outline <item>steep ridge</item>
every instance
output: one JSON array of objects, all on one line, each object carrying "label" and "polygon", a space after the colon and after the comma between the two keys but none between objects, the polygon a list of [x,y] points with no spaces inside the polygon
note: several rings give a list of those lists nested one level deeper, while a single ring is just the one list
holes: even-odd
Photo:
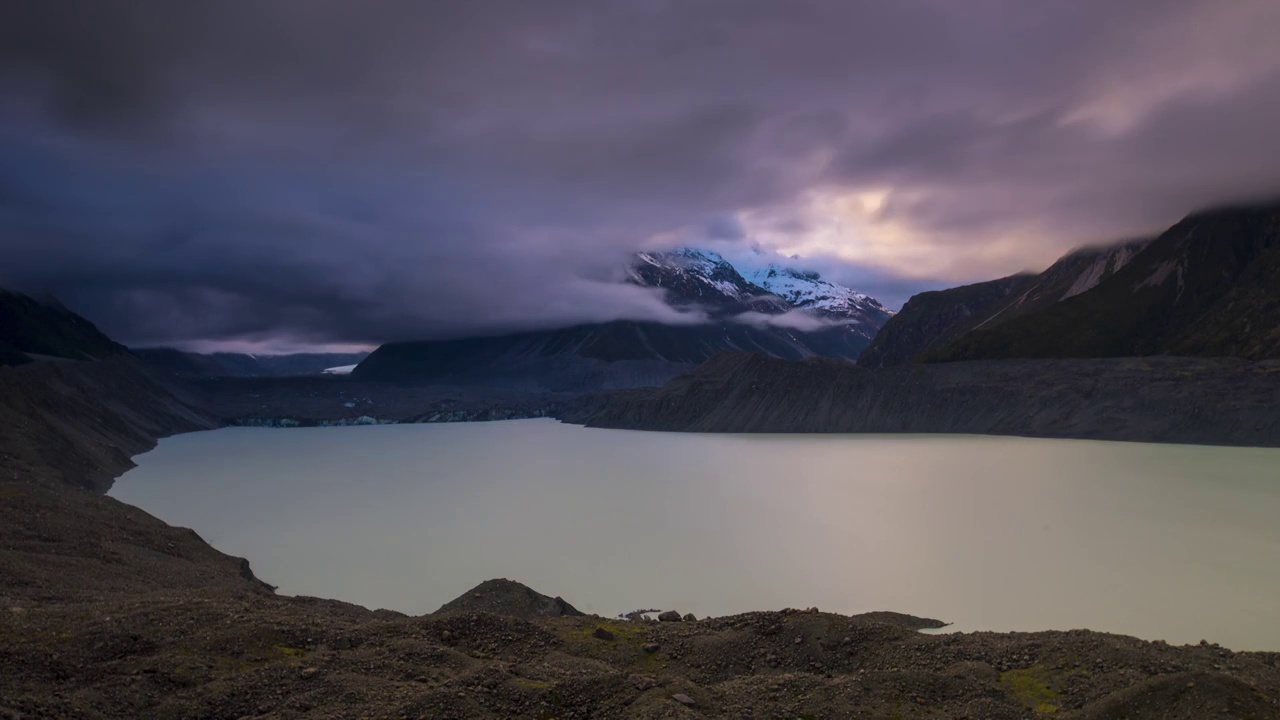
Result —
[{"label": "steep ridge", "polygon": [[867,368],[889,367],[914,362],[932,348],[943,345],[990,317],[994,311],[1034,282],[1033,275],[1016,275],[996,280],[949,289],[918,294],[909,299],[900,312],[888,321],[856,361],[859,366]]},{"label": "steep ridge", "polygon": [[870,368],[885,367],[918,361],[972,330],[994,328],[1006,322],[1042,311],[1062,301],[1089,291],[1127,265],[1150,241],[1145,239],[1105,246],[1081,248],[1063,257],[1039,275],[1023,274],[951,289],[920,294],[911,298],[901,311],[886,323],[871,345],[857,361],[860,366]]},{"label": "steep ridge", "polygon": [[1127,264],[1086,291],[995,326],[978,328],[942,348],[930,351],[925,360],[940,361],[1005,358],[1107,357],[1173,355],[1241,357],[1255,359],[1280,357],[1280,285],[1274,281],[1280,268],[1280,203],[1213,210],[1188,216],[1133,255]]},{"label": "steep ridge", "polygon": [[585,398],[565,411],[563,420],[595,427],[697,432],[898,433],[965,433],[1280,447],[1280,361],[1255,363],[1234,359],[1155,358],[974,362],[865,370],[847,363],[823,359],[790,362],[764,356],[724,353],[661,388],[628,390]]},{"label": "steep ridge", "polygon": [[53,299],[41,300],[16,292],[0,289],[0,366],[20,365],[31,361],[31,355],[80,360],[107,357],[126,353],[127,349],[100,332],[93,324],[72,312]]}]

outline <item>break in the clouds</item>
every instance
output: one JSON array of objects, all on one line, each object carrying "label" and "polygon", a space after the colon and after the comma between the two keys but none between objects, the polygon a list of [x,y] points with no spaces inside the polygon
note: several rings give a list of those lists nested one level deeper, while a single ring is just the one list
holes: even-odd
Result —
[{"label": "break in the clouds", "polygon": [[618,282],[629,254],[637,248],[690,243],[764,248],[811,258],[828,274],[895,306],[916,289],[1040,268],[1074,245],[1146,234],[1203,205],[1280,192],[1280,44],[1280,4],[1270,0],[1011,0],[864,2],[850,0],[418,1],[274,0],[65,0],[0,6],[0,282],[58,293],[108,331],[131,343],[360,343],[625,318],[679,320],[654,293]]}]

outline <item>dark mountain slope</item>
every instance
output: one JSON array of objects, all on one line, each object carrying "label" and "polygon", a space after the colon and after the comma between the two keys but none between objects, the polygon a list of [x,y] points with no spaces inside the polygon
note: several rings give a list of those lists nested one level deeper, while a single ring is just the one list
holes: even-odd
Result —
[{"label": "dark mountain slope", "polygon": [[688,325],[617,321],[608,323],[490,337],[387,344],[377,349],[352,372],[354,378],[365,380],[475,384],[522,385],[549,390],[578,390],[660,384],[725,349],[760,353],[790,359],[801,359],[817,355],[854,358],[861,349],[857,336],[839,327],[805,332],[726,321]]},{"label": "dark mountain slope", "polygon": [[42,301],[23,294],[0,289],[0,365],[19,365],[29,361],[28,354],[43,355],[69,359],[89,359],[124,354],[128,349],[105,336],[91,323],[67,309],[55,300]]},{"label": "dark mountain slope", "polygon": [[1280,204],[1269,204],[1216,210],[1192,215],[1171,228],[1135,255],[1128,264],[1090,290],[1049,307],[989,328],[980,328],[927,355],[929,361],[1004,358],[1122,357],[1167,354],[1256,358],[1280,358],[1280,284],[1276,281],[1280,260]]},{"label": "dark mountain slope", "polygon": [[0,367],[21,365],[30,362],[31,358],[27,354],[20,351],[2,340],[0,340]]},{"label": "dark mountain slope", "polygon": [[328,368],[357,364],[366,357],[368,353],[303,353],[279,355],[261,355],[241,353],[222,353],[202,354],[161,347],[157,348],[137,348],[130,350],[149,365],[170,375],[189,378],[234,377],[281,377],[320,374]]},{"label": "dark mountain slope", "polygon": [[859,365],[867,368],[886,367],[916,361],[973,330],[992,328],[1015,319],[1042,311],[1066,299],[1085,293],[1121,269],[1148,244],[1150,240],[1137,240],[1119,244],[1079,249],[1063,257],[1039,275],[1017,275],[983,283],[917,295],[910,300],[899,314],[890,320],[859,360]]},{"label": "dark mountain slope", "polygon": [[867,368],[889,367],[914,362],[928,350],[945,344],[991,316],[994,311],[1011,297],[1032,284],[1034,277],[1029,275],[1016,275],[992,281],[915,295],[906,303],[900,312],[888,321],[856,361],[859,366]]},{"label": "dark mountain slope", "polygon": [[62,481],[105,492],[114,477],[132,466],[129,457],[153,447],[156,439],[174,433],[217,427],[217,420],[174,393],[174,389],[155,381],[137,359],[124,355],[97,361],[29,363],[21,367],[0,369],[0,447],[4,448],[3,463],[20,475],[26,467],[34,474],[53,474]]},{"label": "dark mountain slope", "polygon": [[172,348],[158,347],[156,348],[134,348],[130,351],[148,365],[163,373],[179,377],[195,378],[204,377],[221,377],[227,373],[224,365],[207,355],[182,351]]},{"label": "dark mountain slope", "polygon": [[724,353],[661,388],[629,390],[587,397],[563,413],[563,420],[599,427],[690,432],[909,433],[968,433],[1234,445],[1280,446],[1280,362],[1254,363],[1238,359],[1142,358],[1079,360],[999,361],[905,366],[873,370],[819,358],[796,363],[762,356]]}]

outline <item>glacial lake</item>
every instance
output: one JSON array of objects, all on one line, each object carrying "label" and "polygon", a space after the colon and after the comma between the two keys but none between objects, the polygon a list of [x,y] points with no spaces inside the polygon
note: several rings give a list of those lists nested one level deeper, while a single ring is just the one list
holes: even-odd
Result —
[{"label": "glacial lake", "polygon": [[506,576],[602,616],[651,606],[707,615],[810,606],[843,614],[890,609],[953,622],[952,631],[1090,628],[1183,644],[1206,639],[1234,649],[1280,650],[1280,450],[962,436],[878,435],[820,436],[670,434],[586,429],[545,419],[506,422],[295,429],[232,428],[167,438],[116,483],[111,495],[177,525],[190,527],[223,552],[249,558],[257,575],[286,594],[313,595],[416,614],[428,613],[486,579]]}]

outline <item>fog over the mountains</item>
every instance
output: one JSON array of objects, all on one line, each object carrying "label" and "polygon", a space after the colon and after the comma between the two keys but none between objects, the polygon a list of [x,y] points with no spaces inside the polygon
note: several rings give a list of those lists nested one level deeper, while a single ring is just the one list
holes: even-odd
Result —
[{"label": "fog over the mountains", "polygon": [[0,13],[0,284],[54,293],[128,344],[338,345],[625,318],[674,318],[656,293],[618,283],[629,254],[638,248],[701,244],[731,255],[752,246],[810,258],[807,264],[896,308],[914,291],[1043,267],[1074,245],[1151,233],[1201,205],[1280,193],[1280,44],[1280,4],[1270,0],[1047,0],[1043,1],[661,0],[368,0],[184,0],[69,0],[4,3]]}]

